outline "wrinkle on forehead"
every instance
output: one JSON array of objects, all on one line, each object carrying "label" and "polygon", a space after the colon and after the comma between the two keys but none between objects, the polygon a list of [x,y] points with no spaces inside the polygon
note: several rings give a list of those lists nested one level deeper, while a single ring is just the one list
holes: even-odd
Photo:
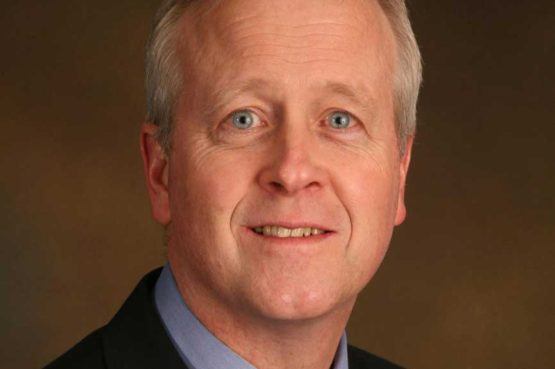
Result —
[{"label": "wrinkle on forehead", "polygon": [[[376,94],[389,93],[388,89],[381,89],[380,86],[389,85],[392,78],[395,53],[394,38],[386,17],[377,2],[372,0],[227,0],[223,1],[199,1],[185,13],[181,23],[182,31],[181,54],[183,58],[185,85],[196,86],[190,90],[185,87],[182,102],[190,106],[211,104],[215,102],[208,93],[231,88],[232,83],[247,78],[265,78],[267,82],[277,81],[270,91],[275,95],[287,88],[297,90],[329,77],[337,82],[364,86],[370,93],[369,100],[379,100]],[[293,4],[296,11],[289,11]]]},{"label": "wrinkle on forehead", "polygon": [[381,63],[388,63],[394,52],[394,38],[386,17],[378,3],[374,0],[229,0],[207,0],[194,2],[184,15],[182,32],[185,44],[185,53],[190,57],[197,56],[187,61],[197,63],[215,61],[219,54],[246,57],[266,56],[272,54],[276,56],[286,56],[289,62],[303,62],[336,56],[337,60],[344,60],[350,53],[371,52]]}]

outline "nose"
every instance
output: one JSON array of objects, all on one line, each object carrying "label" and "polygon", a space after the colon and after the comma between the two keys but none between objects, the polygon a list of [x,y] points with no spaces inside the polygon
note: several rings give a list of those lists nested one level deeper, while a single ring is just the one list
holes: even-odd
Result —
[{"label": "nose", "polygon": [[322,160],[315,137],[306,128],[300,127],[283,126],[268,148],[268,156],[269,160],[266,165],[261,171],[258,177],[259,184],[267,191],[274,194],[278,194],[289,196],[296,194],[302,191],[315,191],[323,186],[326,178],[325,170],[321,164]]}]

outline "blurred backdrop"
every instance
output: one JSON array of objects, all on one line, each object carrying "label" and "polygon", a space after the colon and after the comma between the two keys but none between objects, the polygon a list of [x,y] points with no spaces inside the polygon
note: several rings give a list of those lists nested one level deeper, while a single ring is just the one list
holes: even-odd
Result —
[{"label": "blurred backdrop", "polygon": [[[414,369],[511,368],[555,368],[554,266],[555,262],[555,147],[555,3],[551,0],[522,1],[514,0],[421,0],[410,2],[414,26],[425,60],[425,80],[420,104],[419,127],[408,184],[408,219],[396,232],[389,253],[380,271],[361,295],[348,329],[350,342]],[[138,146],[138,131],[145,109],[143,87],[143,49],[157,0],[43,1],[3,0],[0,15],[0,210],[1,368],[40,368],[92,330],[108,321],[143,274],[165,261],[162,230],[151,220]]]}]

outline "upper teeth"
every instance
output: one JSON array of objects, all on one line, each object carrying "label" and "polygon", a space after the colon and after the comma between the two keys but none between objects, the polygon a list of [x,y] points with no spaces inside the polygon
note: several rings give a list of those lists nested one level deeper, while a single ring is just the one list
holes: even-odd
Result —
[{"label": "upper teeth", "polygon": [[254,228],[255,232],[269,236],[274,236],[282,238],[291,237],[307,237],[313,235],[317,235],[325,233],[325,231],[320,229],[308,227],[304,228],[297,228],[293,229],[277,226],[264,226]]}]

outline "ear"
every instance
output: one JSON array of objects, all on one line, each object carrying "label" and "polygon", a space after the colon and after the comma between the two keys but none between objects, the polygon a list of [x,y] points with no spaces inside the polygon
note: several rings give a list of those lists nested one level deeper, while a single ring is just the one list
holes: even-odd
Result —
[{"label": "ear", "polygon": [[170,223],[171,217],[169,205],[168,180],[169,163],[166,154],[156,138],[156,134],[159,128],[153,124],[146,123],[141,126],[140,144],[146,182],[149,194],[153,218],[159,223],[165,226]]},{"label": "ear", "polygon": [[404,199],[405,195],[406,180],[407,174],[409,168],[411,157],[412,147],[414,139],[414,136],[410,136],[407,140],[406,145],[405,152],[401,160],[399,167],[400,172],[399,179],[399,188],[397,210],[395,220],[395,226],[399,225],[405,220],[407,212]]}]

